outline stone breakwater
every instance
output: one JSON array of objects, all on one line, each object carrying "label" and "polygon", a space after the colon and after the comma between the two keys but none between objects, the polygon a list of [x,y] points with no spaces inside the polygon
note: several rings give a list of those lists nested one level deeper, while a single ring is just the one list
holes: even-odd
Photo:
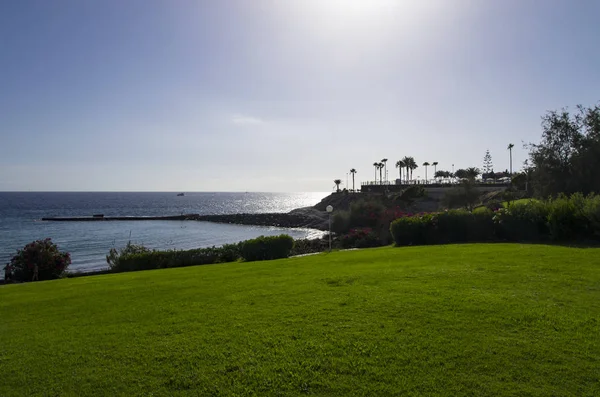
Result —
[{"label": "stone breakwater", "polygon": [[109,217],[101,216],[79,217],[50,217],[42,218],[43,221],[59,221],[66,222],[95,221],[128,221],[161,220],[196,221],[203,221],[219,223],[265,226],[271,226],[287,228],[308,228],[326,231],[328,228],[327,214],[310,208],[293,210],[289,213],[260,213],[254,214],[248,213],[230,214],[210,215],[186,214],[171,216],[155,216],[143,217],[113,216]]}]

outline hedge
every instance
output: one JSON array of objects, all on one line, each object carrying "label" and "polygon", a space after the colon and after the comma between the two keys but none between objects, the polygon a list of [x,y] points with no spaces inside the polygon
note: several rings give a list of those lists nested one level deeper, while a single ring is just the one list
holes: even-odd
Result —
[{"label": "hedge", "polygon": [[390,230],[396,245],[414,245],[471,242],[513,241],[520,242],[600,242],[600,195],[590,195],[586,197],[581,194],[575,194],[570,197],[564,196],[545,201],[532,200],[516,202],[506,208],[502,208],[495,211],[485,208],[478,209],[472,212],[464,210],[455,210],[397,219],[391,223]]},{"label": "hedge", "polygon": [[220,247],[216,247],[187,250],[175,250],[161,251],[153,250],[140,246],[129,244],[123,249],[119,250],[112,249],[107,257],[107,261],[112,271],[119,272],[193,266],[238,261],[236,260],[243,259],[247,261],[265,260],[289,257],[295,241],[290,236],[282,234],[278,236],[260,237],[235,244],[227,244]]}]

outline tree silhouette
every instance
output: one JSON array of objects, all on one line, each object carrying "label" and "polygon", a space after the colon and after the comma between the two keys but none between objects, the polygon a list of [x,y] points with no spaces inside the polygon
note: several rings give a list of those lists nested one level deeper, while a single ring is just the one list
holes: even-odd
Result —
[{"label": "tree silhouette", "polygon": [[457,169],[454,174],[456,178],[463,179],[468,179],[468,175],[466,170],[464,169]]},{"label": "tree silhouette", "polygon": [[[437,162],[433,162],[432,165],[434,168],[434,176],[437,172],[437,165],[440,164],[436,161]],[[434,177],[435,179],[435,176]]]},{"label": "tree silhouette", "polygon": [[352,191],[355,191],[355,174],[357,173],[356,169],[352,168],[350,171],[350,172],[352,175],[352,180],[353,184],[352,187],[353,185]]},{"label": "tree silhouette", "polygon": [[378,162],[374,162],[373,165],[375,169],[375,184],[377,184],[377,172],[379,167],[379,163]]},{"label": "tree silhouette", "polygon": [[418,166],[414,158],[413,157],[409,157],[410,178],[411,182],[412,180],[413,171],[418,168]]},{"label": "tree silhouette", "polygon": [[510,159],[510,174],[512,177],[513,172],[512,163],[512,149],[514,148],[514,144],[510,143],[507,148],[508,151],[509,149]]},{"label": "tree silhouette", "polygon": [[425,168],[425,182],[427,185],[428,181],[428,166],[430,166],[430,163],[428,162],[424,162],[423,165]]},{"label": "tree silhouette", "polygon": [[478,168],[474,167],[470,167],[465,170],[466,174],[466,178],[470,180],[474,180],[478,177],[477,176],[481,174],[481,172]]},{"label": "tree silhouette", "polygon": [[402,162],[406,168],[405,178],[406,184],[408,184],[409,178],[411,159],[410,157],[406,156],[402,159]]},{"label": "tree silhouette", "polygon": [[[385,158],[381,160],[381,164],[382,162],[384,166],[384,172],[385,170],[384,174],[386,177],[386,183],[387,181],[387,163],[388,159],[386,158]],[[381,177],[380,180],[381,182]]]},{"label": "tree silhouette", "polygon": [[399,174],[400,183],[402,183],[402,171],[405,166],[404,162],[402,160],[398,160],[396,163],[396,167],[398,168]]},{"label": "tree silhouette", "polygon": [[492,158],[488,148],[485,154],[483,161],[483,173],[486,174],[493,172],[493,167]]},{"label": "tree silhouette", "polygon": [[336,192],[339,193],[340,191],[339,185],[342,183],[341,179],[336,179],[335,178],[334,183],[336,186]]},{"label": "tree silhouette", "polygon": [[382,173],[383,167],[384,169],[384,165],[381,161],[379,164],[378,162],[378,167],[380,175],[380,184],[383,184]]}]

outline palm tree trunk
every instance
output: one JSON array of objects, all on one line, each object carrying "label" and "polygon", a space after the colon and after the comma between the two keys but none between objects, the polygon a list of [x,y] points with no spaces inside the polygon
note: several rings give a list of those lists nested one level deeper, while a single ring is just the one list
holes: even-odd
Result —
[{"label": "palm tree trunk", "polygon": [[352,173],[353,183],[353,191],[355,191],[355,182],[354,173]]},{"label": "palm tree trunk", "polygon": [[509,149],[510,157],[510,172],[511,178],[513,173],[512,168],[512,149],[513,148]]}]

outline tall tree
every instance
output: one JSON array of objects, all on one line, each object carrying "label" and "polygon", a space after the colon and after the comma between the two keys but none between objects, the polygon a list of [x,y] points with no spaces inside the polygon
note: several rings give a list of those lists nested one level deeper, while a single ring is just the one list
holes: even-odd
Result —
[{"label": "tall tree", "polygon": [[529,150],[530,164],[531,168],[529,181],[533,186],[536,195],[543,197],[565,193],[569,194],[579,192],[586,194],[593,192],[600,192],[600,178],[597,173],[600,168],[600,105],[588,108],[579,105],[576,112],[570,113],[565,109],[559,112],[553,111],[546,114],[542,119],[542,138],[540,144],[529,144]]},{"label": "tall tree", "polygon": [[398,160],[396,163],[396,167],[398,168],[400,183],[402,183],[402,171],[405,166],[404,162],[402,160]]},{"label": "tall tree", "polygon": [[437,165],[440,164],[436,161],[432,163],[432,165],[434,168],[434,176],[435,178],[435,174],[437,173]]},{"label": "tall tree", "polygon": [[402,161],[406,168],[405,179],[407,185],[409,180],[410,164],[411,164],[410,160],[411,158],[407,156],[405,156],[402,160]]},{"label": "tall tree", "polygon": [[378,162],[374,162],[373,165],[375,169],[375,184],[377,184],[377,172],[379,168],[379,164]]},{"label": "tall tree", "polygon": [[492,158],[489,149],[487,149],[483,161],[483,173],[485,174],[489,174],[493,172],[493,167]]},{"label": "tall tree", "polygon": [[352,180],[353,184],[352,190],[354,193],[355,189],[355,175],[357,172],[355,168],[352,168],[350,171],[350,172],[352,175]]},{"label": "tall tree", "polygon": [[341,179],[336,179],[335,178],[334,183],[336,186],[336,192],[339,193],[340,191],[339,185],[342,183]]},{"label": "tall tree", "polygon": [[413,171],[418,168],[418,166],[414,158],[413,157],[409,157],[410,167],[410,178],[411,182],[413,179]]},{"label": "tall tree", "polygon": [[385,158],[381,160],[381,164],[382,162],[384,166],[384,172],[385,180],[387,183],[387,163],[388,159],[386,158]]},{"label": "tall tree", "polygon": [[379,164],[378,162],[378,167],[380,174],[380,184],[383,184],[382,173],[383,167],[384,169],[384,165],[381,161]]},{"label": "tall tree", "polygon": [[507,148],[508,151],[509,149],[510,161],[510,174],[512,177],[513,172],[512,163],[512,149],[514,148],[514,144],[510,143]]},{"label": "tall tree", "polygon": [[424,162],[423,165],[425,168],[425,182],[427,185],[428,181],[428,166],[430,166],[430,163],[428,162]]}]

